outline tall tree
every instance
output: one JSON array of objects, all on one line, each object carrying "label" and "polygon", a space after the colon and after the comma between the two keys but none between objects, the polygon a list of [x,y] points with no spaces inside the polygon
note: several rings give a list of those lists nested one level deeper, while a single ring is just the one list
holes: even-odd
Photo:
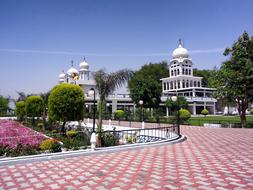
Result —
[{"label": "tall tree", "polygon": [[[98,70],[98,71],[94,73],[94,79],[96,83],[96,87],[98,91],[99,95],[99,101],[101,102],[105,102],[106,97],[111,93],[115,91],[116,89],[120,87],[128,81],[132,75],[132,71],[128,70],[120,70],[116,72],[108,73],[107,73],[103,70]],[[100,109],[98,110],[99,116],[98,126],[101,127],[102,125],[102,114],[103,112],[102,107],[104,106],[99,106]]]},{"label": "tall tree", "polygon": [[139,100],[143,100],[143,107],[150,108],[158,108],[161,100],[162,90],[162,86],[160,80],[160,79],[165,77],[169,77],[169,70],[166,62],[162,62],[160,63],[150,63],[145,65],[138,71],[136,71],[131,79],[128,84],[129,85],[130,95],[134,103],[138,105]]},{"label": "tall tree", "polygon": [[43,112],[42,116],[43,122],[43,129],[45,129],[46,125],[46,120],[48,105],[48,100],[50,93],[51,92],[47,92],[45,93],[41,93],[40,95],[43,100]]},{"label": "tall tree", "polygon": [[78,120],[78,121],[83,119],[84,101],[84,95],[82,90],[81,87],[73,84],[59,84],[61,85],[56,85],[51,91],[48,100],[48,110],[49,118],[54,121],[62,121],[63,123],[61,130],[64,134],[65,132],[65,123],[68,121],[74,121]]},{"label": "tall tree", "polygon": [[43,99],[39,96],[30,96],[26,99],[25,104],[25,108],[27,116],[28,117],[32,117],[33,127],[34,125],[34,118],[37,117],[41,117],[43,112]]},{"label": "tall tree", "polygon": [[248,107],[248,103],[252,102],[253,94],[253,37],[249,37],[248,33],[244,32],[232,46],[231,48],[227,48],[224,52],[224,56],[229,56],[229,59],[222,64],[220,70],[216,76],[217,80],[216,79],[217,92],[218,96],[224,96],[224,94],[229,97],[236,102],[238,109],[241,121],[241,126],[244,127],[246,122],[246,110]]},{"label": "tall tree", "polygon": [[6,98],[0,95],[0,115],[6,115],[9,108],[9,104],[10,98]]}]

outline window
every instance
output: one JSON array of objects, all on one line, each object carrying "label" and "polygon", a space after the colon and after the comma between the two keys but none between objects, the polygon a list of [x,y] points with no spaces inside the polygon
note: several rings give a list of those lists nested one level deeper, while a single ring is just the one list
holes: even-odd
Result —
[{"label": "window", "polygon": [[171,80],[170,85],[171,89],[173,89],[173,82]]},{"label": "window", "polygon": [[198,81],[198,87],[200,87],[200,81]]},{"label": "window", "polygon": [[167,90],[169,90],[169,82],[167,82]]},{"label": "window", "polygon": [[177,69],[177,75],[181,74],[179,73],[179,69]]},{"label": "window", "polygon": [[163,83],[164,88],[162,89],[166,90],[166,83]]},{"label": "window", "polygon": [[176,89],[177,88],[176,85],[176,81],[174,81],[174,88]]},{"label": "window", "polygon": [[173,76],[173,69],[171,72],[171,76]]},{"label": "window", "polygon": [[197,85],[195,80],[194,83],[194,87],[198,86]]},{"label": "window", "polygon": [[186,88],[190,87],[189,86],[189,81],[187,79],[186,84]]},{"label": "window", "polygon": [[190,81],[190,87],[192,87],[192,81]]},{"label": "window", "polygon": [[182,84],[182,88],[185,88],[185,81],[183,79]]},{"label": "window", "polygon": [[189,69],[189,75],[191,75],[191,69]]},{"label": "window", "polygon": [[189,62],[185,61],[186,64]]},{"label": "window", "polygon": [[188,69],[186,69],[185,74],[188,75]]},{"label": "window", "polygon": [[175,77],[177,74],[175,69],[174,72]]},{"label": "window", "polygon": [[180,81],[178,79],[178,90],[180,87]]},{"label": "window", "polygon": [[183,67],[182,72],[183,76],[185,74],[184,69]]}]

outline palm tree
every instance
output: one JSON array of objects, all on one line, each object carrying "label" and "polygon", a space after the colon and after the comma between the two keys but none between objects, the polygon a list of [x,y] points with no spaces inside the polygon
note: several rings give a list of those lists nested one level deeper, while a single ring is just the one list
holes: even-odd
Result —
[{"label": "palm tree", "polygon": [[99,102],[100,100],[99,107],[99,111],[98,109],[99,117],[98,126],[101,127],[102,125],[102,105],[105,101],[106,97],[124,84],[129,80],[133,73],[131,70],[123,69],[125,70],[120,70],[116,72],[108,73],[110,74],[107,73],[103,70],[99,70],[93,74],[94,76],[94,81],[95,79],[97,89],[99,94]]}]

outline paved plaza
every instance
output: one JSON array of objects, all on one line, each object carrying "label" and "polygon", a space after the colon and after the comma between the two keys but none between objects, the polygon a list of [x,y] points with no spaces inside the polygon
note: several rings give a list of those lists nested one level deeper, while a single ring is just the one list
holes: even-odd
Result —
[{"label": "paved plaza", "polygon": [[0,189],[68,189],[111,189],[115,190],[126,189],[209,189],[253,189],[253,129],[225,129],[196,127],[184,126],[181,133],[188,137],[186,141],[175,144],[163,144],[156,146],[141,148],[130,150],[123,150],[116,152],[97,154],[56,160],[44,161],[0,167]]}]

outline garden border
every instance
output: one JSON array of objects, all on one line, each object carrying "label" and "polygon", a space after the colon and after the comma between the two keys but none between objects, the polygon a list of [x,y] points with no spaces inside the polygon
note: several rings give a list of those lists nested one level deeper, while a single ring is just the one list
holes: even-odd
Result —
[{"label": "garden border", "polygon": [[131,144],[108,147],[98,148],[94,151],[90,149],[82,150],[71,151],[56,153],[41,154],[37,155],[25,156],[6,158],[0,159],[0,166],[6,166],[18,164],[22,164],[35,162],[40,161],[47,161],[51,160],[62,159],[80,156],[85,156],[101,154],[106,153],[111,153],[121,151],[136,149],[142,149],[147,147],[148,146],[152,147],[166,144],[168,145],[178,143],[185,141],[187,138],[184,134],[173,139],[163,140],[154,142],[142,143]]}]

